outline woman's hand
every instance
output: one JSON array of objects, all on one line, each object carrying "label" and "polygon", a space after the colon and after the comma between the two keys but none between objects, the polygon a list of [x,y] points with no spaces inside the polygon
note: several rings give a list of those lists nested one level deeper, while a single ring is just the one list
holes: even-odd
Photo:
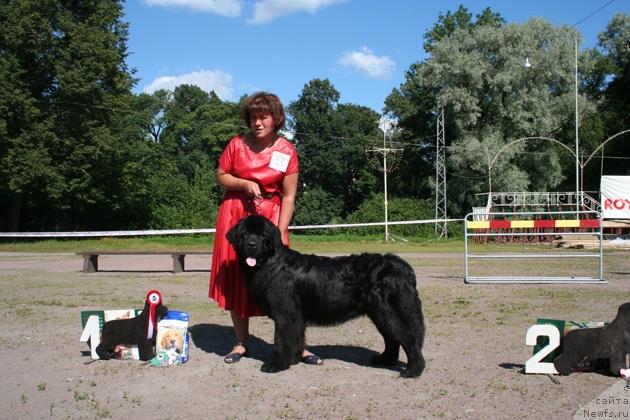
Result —
[{"label": "woman's hand", "polygon": [[242,191],[250,198],[255,198],[261,196],[261,192],[260,187],[257,182],[249,180],[236,177],[224,171],[220,168],[221,167],[217,168],[216,177],[217,183],[223,187],[229,190],[233,190]]},{"label": "woman's hand", "polygon": [[280,228],[280,232],[282,243],[287,246],[288,246],[288,229],[289,228],[285,229]]},{"label": "woman's hand", "polygon": [[261,191],[259,186],[256,182],[248,180],[243,180],[244,182],[243,191],[251,198],[256,198],[261,196]]}]

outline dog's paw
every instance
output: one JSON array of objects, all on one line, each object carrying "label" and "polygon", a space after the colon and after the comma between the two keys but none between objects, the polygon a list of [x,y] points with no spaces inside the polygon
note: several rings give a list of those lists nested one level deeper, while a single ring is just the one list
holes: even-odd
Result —
[{"label": "dog's paw", "polygon": [[565,362],[561,355],[555,360],[554,361],[554,366],[557,372],[562,375],[568,375],[572,373],[573,369],[570,363]]},{"label": "dog's paw", "polygon": [[419,369],[405,369],[400,372],[400,377],[405,378],[415,378],[420,376],[423,370]]},{"label": "dog's paw", "polygon": [[279,365],[269,362],[265,362],[261,367],[261,371],[263,372],[270,373],[274,373],[282,371],[287,369],[290,367],[286,366]]}]

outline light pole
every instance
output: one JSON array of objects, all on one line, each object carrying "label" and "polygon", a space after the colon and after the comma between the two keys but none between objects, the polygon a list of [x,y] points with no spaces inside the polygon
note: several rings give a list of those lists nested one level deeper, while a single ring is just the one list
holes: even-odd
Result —
[{"label": "light pole", "polygon": [[579,211],[579,203],[582,201],[580,196],[579,179],[579,153],[579,130],[578,101],[578,46],[577,33],[574,38],[575,40],[575,159],[576,197],[576,210]]},{"label": "light pole", "polygon": [[388,167],[387,156],[390,153],[402,152],[402,149],[398,149],[387,146],[386,140],[388,132],[391,134],[396,132],[396,121],[382,117],[378,122],[379,128],[381,128],[383,132],[383,148],[375,146],[375,147],[366,151],[380,153],[383,155],[383,167],[384,201],[385,234],[385,240],[387,241],[394,236],[389,233],[388,222],[388,189],[387,172],[393,170],[392,166]]},{"label": "light pole", "polygon": [[[575,44],[574,64],[575,84],[574,90],[575,104],[575,180],[576,202],[576,211],[579,211],[579,206],[581,201],[580,186],[580,175],[579,152],[579,125],[578,102],[578,39],[576,34],[574,38]],[[532,66],[527,56],[523,65],[527,69],[532,67]]]}]

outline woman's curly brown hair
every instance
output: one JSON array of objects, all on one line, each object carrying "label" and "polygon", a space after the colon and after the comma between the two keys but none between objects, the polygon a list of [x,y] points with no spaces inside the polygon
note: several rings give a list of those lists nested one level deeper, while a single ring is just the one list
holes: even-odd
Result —
[{"label": "woman's curly brown hair", "polygon": [[250,127],[250,120],[252,116],[258,116],[267,114],[271,114],[273,116],[275,124],[275,132],[285,127],[285,113],[284,108],[278,96],[274,94],[266,92],[256,92],[245,99],[242,104],[240,110],[240,116],[247,127]]}]

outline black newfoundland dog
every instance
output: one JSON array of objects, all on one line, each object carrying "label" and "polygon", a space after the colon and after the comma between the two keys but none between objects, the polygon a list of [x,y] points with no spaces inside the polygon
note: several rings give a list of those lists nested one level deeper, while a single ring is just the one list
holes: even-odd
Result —
[{"label": "black newfoundland dog", "polygon": [[593,362],[599,359],[608,359],[610,363],[610,370],[614,376],[620,376],[620,369],[626,369],[626,354],[630,353],[630,301],[619,306],[616,318],[609,324],[603,327],[578,329],[570,331],[563,339],[563,352],[554,361],[555,368],[561,375],[569,375],[581,360],[587,359]]},{"label": "black newfoundland dog", "polygon": [[282,244],[279,229],[266,218],[254,215],[244,218],[228,232],[227,237],[236,250],[240,266],[245,275],[248,289],[261,308],[275,322],[274,349],[271,360],[263,364],[261,371],[275,372],[287,369],[300,361],[305,342],[305,327],[310,324],[317,325],[328,325],[337,324],[362,315],[367,315],[384,338],[385,348],[383,353],[372,358],[372,363],[382,365],[395,365],[398,361],[400,345],[407,355],[407,368],[400,373],[402,377],[419,377],[426,364],[421,352],[425,333],[421,303],[417,291],[414,271],[405,261],[395,255],[365,254],[332,258],[298,253]]}]

